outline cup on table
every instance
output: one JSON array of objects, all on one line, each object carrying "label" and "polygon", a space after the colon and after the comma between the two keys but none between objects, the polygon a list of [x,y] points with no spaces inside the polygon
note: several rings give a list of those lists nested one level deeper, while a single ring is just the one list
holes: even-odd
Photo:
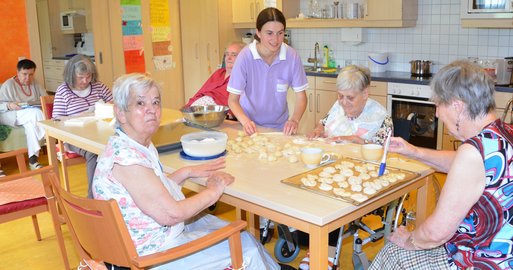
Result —
[{"label": "cup on table", "polygon": [[331,156],[330,154],[325,154],[323,149],[319,148],[307,147],[308,148],[303,148],[301,151],[301,159],[307,168],[314,168],[325,163],[326,162],[330,160]]},{"label": "cup on table", "polygon": [[361,152],[363,159],[367,160],[368,161],[378,161],[382,158],[383,152],[383,148],[381,145],[375,144],[363,144],[361,147]]}]

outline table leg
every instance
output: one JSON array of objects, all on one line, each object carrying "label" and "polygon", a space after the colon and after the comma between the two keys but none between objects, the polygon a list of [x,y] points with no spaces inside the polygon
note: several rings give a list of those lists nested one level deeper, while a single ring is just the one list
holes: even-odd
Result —
[{"label": "table leg", "polygon": [[53,169],[57,177],[60,179],[59,168],[59,164],[57,159],[56,146],[56,139],[47,135],[46,136],[47,153],[48,157],[49,165],[54,165]]},{"label": "table leg", "polygon": [[416,206],[417,204],[416,215],[416,221],[415,221],[417,226],[422,223],[424,222],[427,217],[427,213],[428,197],[429,199],[428,193],[428,189],[429,183],[433,176],[432,175],[427,177],[426,177],[422,180],[424,183],[424,185],[420,187],[417,191],[417,201]]},{"label": "table leg", "polygon": [[309,241],[310,265],[310,269],[328,269],[328,232],[326,228],[316,226],[312,226],[309,232]]},{"label": "table leg", "polygon": [[257,239],[259,239],[260,235],[260,232],[259,227],[260,229],[259,222],[259,216],[248,212],[248,218],[249,232]]}]

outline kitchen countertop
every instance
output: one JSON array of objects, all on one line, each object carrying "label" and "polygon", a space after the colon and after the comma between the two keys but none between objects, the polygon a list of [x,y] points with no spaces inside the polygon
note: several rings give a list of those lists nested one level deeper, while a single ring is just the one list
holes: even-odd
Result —
[{"label": "kitchen countertop", "polygon": [[[74,55],[73,56],[69,55],[71,56],[53,56],[52,59],[57,60],[67,60],[71,59]],[[94,56],[88,56],[90,57],[93,62],[95,58]]]},{"label": "kitchen countertop", "polygon": [[[393,82],[398,83],[416,84],[423,85],[429,85],[432,77],[413,77],[410,72],[404,72],[388,71],[381,73],[371,73],[371,77],[373,81]],[[307,76],[327,77],[336,78],[339,73],[327,73],[306,71]],[[510,84],[510,86],[496,86],[496,91],[500,92],[504,92],[513,93],[513,88]]]}]

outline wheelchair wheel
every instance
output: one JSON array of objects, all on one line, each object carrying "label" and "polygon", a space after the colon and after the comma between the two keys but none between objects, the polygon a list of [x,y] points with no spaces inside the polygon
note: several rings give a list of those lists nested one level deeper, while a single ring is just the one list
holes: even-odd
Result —
[{"label": "wheelchair wheel", "polygon": [[206,209],[207,213],[210,214],[214,215],[217,209],[217,202],[213,204]]},{"label": "wheelchair wheel", "polygon": [[[406,226],[411,231],[415,229],[416,223],[416,202],[414,198],[410,198],[410,194],[405,194],[398,202],[396,209],[395,216],[393,222],[393,230],[399,226]],[[438,179],[434,175],[432,183],[429,187],[429,196],[432,196],[431,200],[435,202],[432,208],[428,209],[428,213],[433,211],[439,198],[441,187]]]},{"label": "wheelchair wheel", "polygon": [[275,245],[274,252],[275,256],[279,262],[284,263],[288,263],[293,261],[298,255],[300,250],[299,245],[298,243],[294,242],[294,249],[290,250],[285,239],[279,238],[278,239]]}]

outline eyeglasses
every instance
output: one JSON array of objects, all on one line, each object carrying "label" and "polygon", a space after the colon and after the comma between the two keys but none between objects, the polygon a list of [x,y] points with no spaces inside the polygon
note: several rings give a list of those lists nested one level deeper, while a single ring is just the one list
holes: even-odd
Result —
[{"label": "eyeglasses", "polygon": [[238,55],[238,53],[234,52],[225,52],[224,55],[226,57],[232,56],[233,57],[237,57]]}]

